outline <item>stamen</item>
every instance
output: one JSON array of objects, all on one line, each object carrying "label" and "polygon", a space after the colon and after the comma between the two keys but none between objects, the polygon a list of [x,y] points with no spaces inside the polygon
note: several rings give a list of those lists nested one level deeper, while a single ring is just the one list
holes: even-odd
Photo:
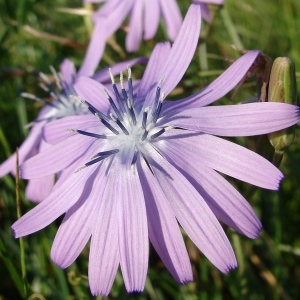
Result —
[{"label": "stamen", "polygon": [[142,127],[143,128],[145,129],[147,124],[147,118],[148,112],[150,108],[151,107],[146,107],[144,110],[143,114]]},{"label": "stamen", "polygon": [[134,110],[128,97],[127,101],[127,105],[130,113],[130,115],[132,119],[133,125],[136,125],[136,118]]},{"label": "stamen", "polygon": [[111,117],[113,121],[115,121],[117,124],[122,130],[126,135],[129,135],[129,133],[121,121],[112,114],[110,114]]},{"label": "stamen", "polygon": [[144,141],[146,139],[149,132],[147,129],[144,131],[143,137],[142,135],[141,141]]},{"label": "stamen", "polygon": [[131,165],[134,165],[135,164],[137,160],[138,154],[139,151],[136,149],[135,148],[135,152],[132,160]]},{"label": "stamen", "polygon": [[155,123],[156,123],[156,122],[159,117],[161,111],[163,100],[165,99],[165,95],[163,91],[159,101],[157,108],[154,113],[153,115],[153,119],[152,122]]},{"label": "stamen", "polygon": [[114,77],[112,73],[111,68],[109,68],[109,72],[111,79],[112,85],[114,90],[115,96],[116,94],[117,101],[119,105],[121,111],[124,112],[124,108],[121,97],[118,90],[116,85],[115,82]]},{"label": "stamen", "polygon": [[92,105],[88,102],[80,97],[76,95],[70,95],[70,98],[76,101],[79,101],[84,106],[91,112],[99,119],[102,120],[107,120],[105,121],[109,122],[109,118],[104,115],[103,113],[98,110]]},{"label": "stamen", "polygon": [[114,77],[112,73],[111,68],[109,68],[109,72],[112,84],[115,84]]},{"label": "stamen", "polygon": [[159,103],[161,88],[162,84],[164,80],[165,75],[163,75],[160,80],[157,87],[156,94],[153,107],[152,114],[153,116]]},{"label": "stamen", "polygon": [[133,92],[132,77],[131,69],[128,64],[127,68],[128,72],[128,84],[129,94],[129,98],[131,102],[132,105],[133,103]]},{"label": "stamen", "polygon": [[44,83],[40,83],[39,85],[45,92],[49,93],[52,98],[58,101],[67,107],[69,104],[67,99],[63,97],[62,98],[60,93],[50,80],[45,74],[40,72],[39,74],[41,78],[45,81],[46,85]]},{"label": "stamen", "polygon": [[107,139],[107,136],[105,135],[101,135],[93,133],[80,130],[75,129],[71,129],[70,128],[66,129],[67,131],[76,133],[92,137],[100,139]]},{"label": "stamen", "polygon": [[117,135],[120,133],[113,127],[113,126],[109,124],[109,118],[92,106],[90,103],[83,99],[78,96],[72,95],[70,95],[70,98],[74,99],[79,101],[95,115],[107,128]]},{"label": "stamen", "polygon": [[134,175],[135,173],[135,166],[138,156],[139,151],[136,149],[135,148],[135,152],[131,163],[131,170]]},{"label": "stamen", "polygon": [[39,76],[41,77],[43,81],[49,85],[51,84],[51,82],[48,76],[43,73],[44,72],[39,72]]},{"label": "stamen", "polygon": [[81,167],[76,170],[75,173],[76,173],[85,168],[91,165],[101,161],[102,160],[110,156],[110,155],[118,153],[120,151],[117,149],[115,149],[113,150],[101,152],[95,155],[93,158],[96,157],[98,157],[88,162]]},{"label": "stamen", "polygon": [[108,100],[109,100],[110,104],[120,120],[123,120],[123,117],[118,109],[110,96],[107,91],[104,88],[102,89]]},{"label": "stamen", "polygon": [[120,133],[111,125],[106,121],[102,119],[100,119],[103,124],[110,130],[117,135]]},{"label": "stamen", "polygon": [[44,104],[46,103],[46,101],[32,94],[24,92],[23,93],[22,91],[21,96],[28,99],[34,100],[38,102],[40,102]]},{"label": "stamen", "polygon": [[114,149],[112,150],[111,150],[100,152],[94,155],[91,159],[93,159],[100,156],[107,156],[118,153],[119,151],[118,149]]},{"label": "stamen", "polygon": [[60,78],[59,78],[58,74],[53,66],[51,66],[49,67],[55,79],[57,87],[60,89],[62,89],[61,82]]},{"label": "stamen", "polygon": [[169,127],[165,127],[160,130],[154,134],[149,138],[154,139],[161,135],[165,132],[169,130],[175,128],[172,126],[167,126]]},{"label": "stamen", "polygon": [[49,89],[45,84],[41,83],[39,85],[45,92],[49,93],[51,91]]},{"label": "stamen", "polygon": [[120,81],[122,93],[124,100],[126,101],[128,97],[126,91],[124,87],[124,83],[123,74],[124,73],[120,72]]}]

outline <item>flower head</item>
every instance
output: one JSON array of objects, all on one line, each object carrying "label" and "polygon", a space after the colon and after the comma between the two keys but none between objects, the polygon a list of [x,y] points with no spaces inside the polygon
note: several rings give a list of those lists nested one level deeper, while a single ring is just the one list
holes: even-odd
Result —
[{"label": "flower head", "polygon": [[[75,66],[69,59],[65,59],[60,66],[60,73],[57,73],[53,67],[50,68],[55,79],[55,84],[44,74],[40,72],[41,87],[48,93],[52,100],[48,101],[43,100],[32,94],[22,93],[23,97],[32,99],[42,103],[43,105],[35,121],[31,122],[29,125],[31,128],[29,135],[20,147],[18,152],[19,156],[19,163],[21,164],[28,159],[49,147],[48,143],[43,139],[43,129],[46,124],[54,120],[60,119],[69,116],[79,115],[88,113],[88,109],[80,104],[80,102],[76,101],[69,97],[70,94],[77,95],[73,86],[79,76],[83,75],[88,76],[94,73],[96,66],[99,61],[99,43],[95,37],[99,35],[99,28],[96,26],[83,63],[77,73]],[[39,202],[45,199],[50,193],[54,184],[54,174],[40,178],[30,179],[26,188],[26,198],[32,201]],[[0,177],[10,173],[15,175],[16,155],[15,153],[0,165]],[[142,57],[125,62],[116,64],[111,68],[114,74],[126,69],[128,63],[133,64],[145,61],[145,58]],[[97,72],[93,76],[96,80],[104,83],[108,81],[110,77],[106,68]]]},{"label": "flower head", "polygon": [[[90,115],[68,117],[48,124],[45,128],[44,136],[52,146],[21,165],[21,177],[26,178],[38,178],[61,171],[63,172],[48,198],[12,225],[16,237],[24,236],[42,229],[64,213],[66,214],[54,240],[51,252],[51,259],[62,268],[68,267],[78,256],[90,238],[89,271],[89,283],[93,295],[108,295],[120,264],[127,291],[141,291],[144,287],[147,271],[149,239],[167,268],[178,282],[183,283],[192,280],[192,270],[178,223],[207,258],[220,270],[225,273],[237,265],[235,255],[218,219],[239,232],[251,238],[256,238],[261,229],[261,224],[254,211],[241,194],[224,179],[217,171],[264,188],[277,189],[282,173],[269,162],[255,153],[235,144],[215,136],[233,136],[262,134],[290,126],[299,120],[298,107],[279,103],[257,103],[238,105],[203,107],[223,96],[240,82],[260,52],[250,51],[240,58],[217,79],[206,88],[187,98],[170,103],[165,99],[181,79],[191,60],[197,45],[200,29],[200,5],[191,5],[172,49],[169,43],[158,44],[152,54],[136,94],[133,92],[131,72],[128,68],[128,89],[118,90],[112,77],[113,92],[107,91],[103,85],[86,77],[79,77],[74,87],[78,95],[72,98],[79,101],[90,111]],[[124,78],[121,74],[121,87]]]}]

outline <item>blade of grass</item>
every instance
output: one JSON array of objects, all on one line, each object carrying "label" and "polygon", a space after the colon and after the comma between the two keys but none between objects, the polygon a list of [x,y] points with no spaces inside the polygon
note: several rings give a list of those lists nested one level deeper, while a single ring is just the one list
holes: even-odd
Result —
[{"label": "blade of grass", "polygon": [[227,10],[223,9],[220,13],[222,17],[224,24],[230,36],[232,42],[239,50],[243,50],[244,48],[244,46],[242,42],[236,29],[236,27],[233,23],[231,18]]},{"label": "blade of grass", "polygon": [[2,240],[2,238],[0,235],[0,257],[4,263],[16,287],[22,298],[25,298],[25,296],[23,284],[22,279],[19,275],[19,274],[14,265],[10,259],[8,254],[7,253],[5,246]]},{"label": "blade of grass", "polygon": [[[24,243],[23,238],[19,238],[20,248],[20,252],[21,270],[22,274],[23,284],[24,293],[26,298],[28,297],[27,284],[26,267],[25,260],[25,256]],[[17,211],[17,215],[18,219],[21,218],[21,205],[20,200],[19,181],[19,166],[18,147],[16,150],[16,195]]]}]

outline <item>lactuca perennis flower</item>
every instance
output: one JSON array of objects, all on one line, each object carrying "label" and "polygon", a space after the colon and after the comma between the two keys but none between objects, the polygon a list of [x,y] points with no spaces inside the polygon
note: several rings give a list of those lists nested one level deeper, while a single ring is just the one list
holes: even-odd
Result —
[{"label": "lactuca perennis flower", "polygon": [[240,146],[215,136],[233,136],[262,134],[290,126],[300,120],[297,106],[278,103],[256,103],[252,104],[204,107],[226,94],[240,81],[255,61],[260,51],[250,51],[235,62],[218,78],[206,88],[187,98],[173,102],[164,100],[181,79],[194,55],[200,31],[200,7],[192,4],[172,49],[169,43],[158,44],[152,54],[136,94],[132,94],[130,68],[128,90],[117,91],[113,78],[113,92],[103,92],[104,87],[100,83],[81,76],[75,85],[75,89],[83,105],[91,111],[90,115],[65,118],[48,124],[45,128],[45,138],[53,146],[21,165],[21,177],[26,178],[38,178],[64,170],[49,197],[13,224],[12,228],[16,237],[24,236],[42,229],[62,214],[66,214],[53,243],[50,258],[62,268],[68,267],[78,256],[90,238],[89,271],[89,284],[93,295],[108,295],[120,264],[127,291],[141,291],[144,287],[147,272],[149,239],[167,268],[178,282],[183,283],[192,280],[192,270],[178,222],[194,243],[217,268],[225,273],[237,265],[233,250],[218,220],[250,238],[256,238],[261,229],[261,223],[251,207],[239,192],[232,187],[217,171],[264,188],[277,189],[283,175],[278,169],[259,155]]}]

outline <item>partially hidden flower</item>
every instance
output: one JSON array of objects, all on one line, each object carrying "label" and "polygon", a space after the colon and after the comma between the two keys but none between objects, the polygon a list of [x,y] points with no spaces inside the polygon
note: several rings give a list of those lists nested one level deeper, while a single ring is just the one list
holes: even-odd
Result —
[{"label": "partially hidden flower", "polygon": [[200,5],[191,5],[173,47],[168,43],[157,44],[152,54],[136,94],[133,93],[131,73],[129,68],[128,89],[118,90],[113,80],[113,92],[103,92],[104,86],[88,77],[79,77],[74,87],[79,96],[73,96],[90,111],[90,115],[68,117],[48,124],[44,131],[45,140],[53,146],[24,163],[21,167],[21,177],[26,178],[38,178],[63,171],[51,194],[42,202],[12,225],[15,237],[25,236],[40,230],[65,213],[51,249],[51,258],[58,266],[65,268],[72,264],[90,239],[89,268],[88,275],[92,295],[108,295],[119,267],[122,272],[126,288],[130,292],[143,290],[147,273],[149,240],[174,278],[181,284],[192,280],[192,269],[181,232],[180,225],[193,242],[218,269],[225,273],[237,266],[235,255],[228,239],[218,219],[235,230],[250,238],[256,238],[261,229],[261,224],[254,211],[242,195],[221,176],[219,172],[260,187],[276,190],[283,176],[279,169],[254,152],[216,136],[245,136],[265,134],[293,125],[299,120],[299,107],[281,103],[259,103],[219,106],[206,106],[227,94],[244,76],[259,55],[259,51],[250,51],[235,62],[218,78],[204,89],[187,98],[176,101],[165,100],[181,79],[194,55],[200,32]]},{"label": "partially hidden flower", "polygon": [[[68,116],[75,115],[85,114],[89,111],[77,101],[72,100],[69,95],[76,94],[73,85],[77,78],[82,75],[88,76],[93,75],[96,68],[102,55],[104,45],[99,40],[100,28],[98,23],[96,25],[83,63],[77,73],[75,66],[69,59],[65,59],[60,66],[60,71],[59,75],[52,67],[51,70],[56,81],[56,85],[44,74],[40,72],[40,76],[42,83],[42,88],[47,92],[52,99],[51,101],[46,101],[28,93],[23,93],[23,96],[44,103],[35,121],[30,124],[31,128],[29,135],[20,147],[18,152],[19,156],[19,163],[21,164],[28,159],[47,148],[48,144],[44,141],[42,132],[44,127],[48,122]],[[50,193],[55,182],[53,174],[42,178],[30,179],[26,188],[26,199],[36,202],[39,202],[46,198]],[[10,173],[15,175],[16,163],[16,155],[15,153],[0,165],[0,177]],[[112,67],[113,74],[118,73],[126,68],[128,64],[133,64],[147,61],[145,58],[139,58],[117,64]],[[110,77],[106,69],[97,72],[93,77],[97,80],[103,83],[107,82]]]},{"label": "partially hidden flower", "polygon": [[160,18],[162,18],[166,26],[167,33],[171,41],[174,41],[182,23],[182,16],[176,0],[153,0],[149,1],[131,0],[107,0],[103,1],[91,0],[86,0],[83,2],[104,2],[102,6],[96,11],[93,18],[95,22],[102,23],[102,37],[104,33],[107,38],[112,35],[122,24],[127,16],[129,16],[129,26],[128,33],[126,37],[126,48],[130,53],[138,50],[142,37],[146,40],[152,39],[156,33],[159,24]]}]

